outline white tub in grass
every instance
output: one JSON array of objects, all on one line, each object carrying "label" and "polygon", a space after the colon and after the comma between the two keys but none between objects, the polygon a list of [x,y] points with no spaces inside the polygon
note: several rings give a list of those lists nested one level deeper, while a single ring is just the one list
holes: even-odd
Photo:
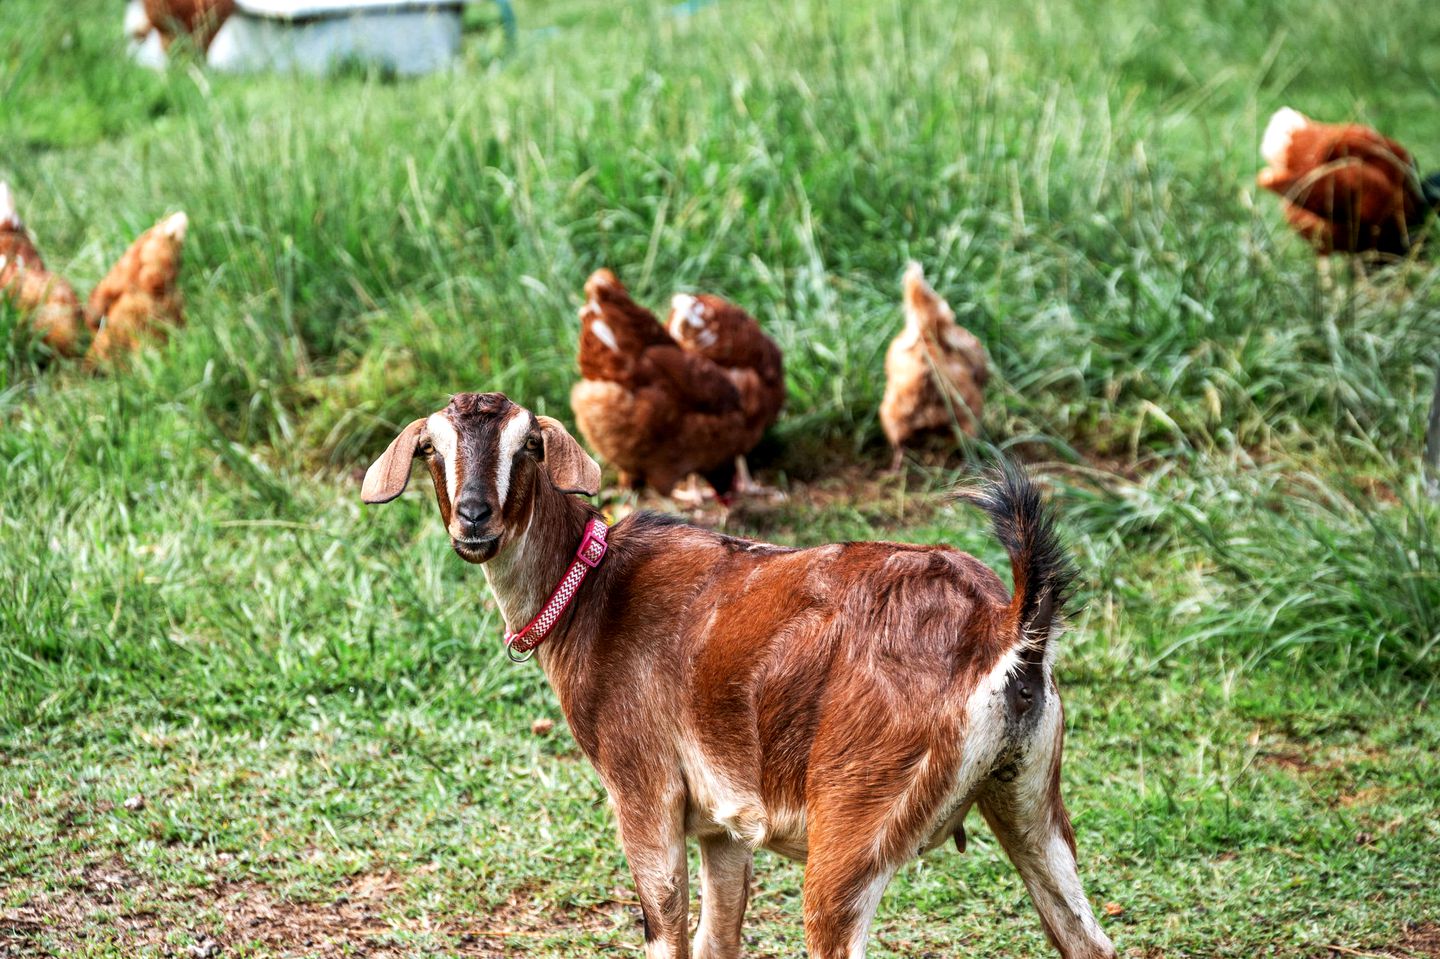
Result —
[{"label": "white tub in grass", "polygon": [[321,73],[348,62],[374,65],[410,76],[446,68],[460,51],[463,0],[237,0],[235,11],[223,25],[209,48],[207,60],[215,69],[240,72],[264,70]]}]

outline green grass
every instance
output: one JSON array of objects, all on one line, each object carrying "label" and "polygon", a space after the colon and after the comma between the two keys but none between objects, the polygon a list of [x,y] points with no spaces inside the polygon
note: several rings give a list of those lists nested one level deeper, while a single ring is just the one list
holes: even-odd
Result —
[{"label": "green grass", "polygon": [[[939,497],[966,468],[959,460],[871,483],[886,458],[875,415],[904,260],[918,257],[994,360],[984,440],[1033,463],[1052,489],[1084,578],[1083,603],[1060,660],[1069,724],[1066,782],[1091,899],[1124,910],[1104,922],[1122,951],[1138,956],[1327,956],[1326,946],[1381,952],[1440,915],[1435,690],[1440,630],[1440,510],[1425,497],[1417,465],[1440,336],[1440,272],[1422,260],[1365,280],[1342,268],[1331,288],[1252,182],[1262,124],[1276,106],[1376,123],[1440,168],[1440,19],[1420,0],[1372,9],[1305,3],[1104,4],[769,3],[723,0],[684,18],[659,5],[562,0],[520,10],[521,39],[503,58],[492,29],[470,35],[457,73],[402,82],[351,70],[331,80],[137,71],[119,56],[117,4],[8,0],[0,26],[0,166],[51,264],[86,291],[137,232],[179,207],[193,222],[183,277],[190,327],[124,375],[100,380],[51,362],[0,304],[0,954],[160,955],[210,935],[236,955],[306,954],[307,921],[396,954],[578,955],[640,944],[627,877],[598,781],[563,728],[536,737],[531,720],[562,717],[538,670],[508,663],[483,579],[452,555],[422,489],[385,511],[362,510],[353,478],[401,425],[461,389],[496,389],[567,421],[579,287],[603,263],[654,304],[679,288],[717,290],[745,303],[786,349],[790,405],[756,461],[769,482],[795,484],[790,504],[740,511],[737,529],[794,544],[869,537],[952,542],[1000,564],[978,516]],[[977,821],[966,856],[942,850],[903,871],[882,904],[874,955],[1047,955],[1017,877]],[[763,853],[747,934],[753,956],[797,954],[800,868]],[[272,902],[286,922],[240,923],[237,903]]]}]

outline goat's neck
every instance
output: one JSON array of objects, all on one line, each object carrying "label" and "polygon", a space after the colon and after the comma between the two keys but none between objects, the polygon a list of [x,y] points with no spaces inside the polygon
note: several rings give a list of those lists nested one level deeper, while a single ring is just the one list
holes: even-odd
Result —
[{"label": "goat's neck", "polygon": [[591,512],[584,503],[572,496],[560,492],[543,480],[535,483],[528,520],[518,536],[482,567],[508,629],[518,632],[533,619],[561,580],[574,557]]}]

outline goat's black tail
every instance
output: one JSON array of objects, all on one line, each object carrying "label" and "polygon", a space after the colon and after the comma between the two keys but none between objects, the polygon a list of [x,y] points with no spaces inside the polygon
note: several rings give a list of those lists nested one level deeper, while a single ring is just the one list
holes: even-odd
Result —
[{"label": "goat's black tail", "polygon": [[1073,593],[1077,571],[1065,552],[1057,534],[1053,515],[1023,468],[1002,458],[998,469],[981,488],[965,495],[990,516],[994,532],[1010,556],[1014,589],[1009,615],[1024,650],[1022,657],[1028,662],[1041,662],[1052,630]]}]

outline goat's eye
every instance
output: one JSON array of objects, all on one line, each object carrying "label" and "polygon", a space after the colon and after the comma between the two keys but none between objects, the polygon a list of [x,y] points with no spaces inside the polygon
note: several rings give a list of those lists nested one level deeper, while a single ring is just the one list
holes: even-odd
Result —
[{"label": "goat's eye", "polygon": [[417,455],[428,456],[432,454],[434,450],[433,444],[429,440],[425,440],[416,445]]},{"label": "goat's eye", "polygon": [[532,454],[537,454],[541,452],[542,448],[542,443],[540,438],[536,436],[531,436],[526,440],[525,447],[525,451]]}]

